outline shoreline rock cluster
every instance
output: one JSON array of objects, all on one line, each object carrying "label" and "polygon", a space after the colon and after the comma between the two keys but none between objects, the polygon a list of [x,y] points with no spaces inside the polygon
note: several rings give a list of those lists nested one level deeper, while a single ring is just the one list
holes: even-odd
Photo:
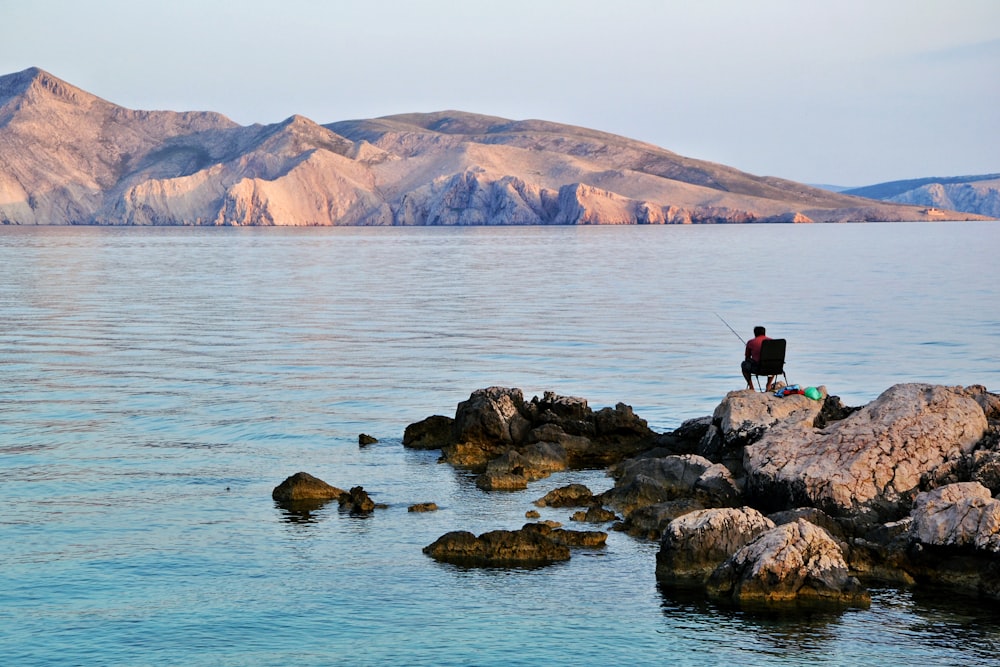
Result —
[{"label": "shoreline rock cluster", "polygon": [[[477,486],[485,492],[517,490],[561,470],[605,468],[614,486],[598,495],[580,483],[557,488],[534,502],[541,507],[580,507],[571,520],[606,525],[640,539],[658,540],[655,577],[663,588],[700,591],[712,599],[740,604],[811,604],[866,605],[870,600],[865,583],[940,586],[1000,602],[1000,397],[981,386],[955,387],[914,383],[894,385],[865,407],[847,407],[822,387],[820,400],[744,390],[728,393],[711,416],[690,420],[671,432],[657,434],[625,404],[593,411],[584,399],[547,393],[527,401],[518,388],[491,387],[477,390],[457,406],[455,417],[434,415],[406,427],[404,447],[441,451],[441,461],[477,474]],[[436,560],[470,566],[536,566],[569,559],[571,548],[603,546],[606,532],[562,530],[544,523],[530,523],[516,531],[493,531],[477,536],[463,530],[446,533],[423,551]],[[344,492],[299,472],[273,491],[276,502],[338,500],[342,507],[361,508],[363,489]]]}]

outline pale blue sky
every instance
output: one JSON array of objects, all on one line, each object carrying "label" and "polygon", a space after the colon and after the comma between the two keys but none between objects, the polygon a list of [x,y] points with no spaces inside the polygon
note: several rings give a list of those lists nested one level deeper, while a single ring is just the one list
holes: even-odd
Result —
[{"label": "pale blue sky", "polygon": [[243,124],[277,122],[296,112],[321,123],[407,112],[457,109],[518,119],[537,118],[594,128],[648,141],[687,156],[724,163],[755,174],[779,176],[810,183],[861,185],[907,178],[1000,172],[1000,0],[693,0],[689,1],[623,0],[339,0],[171,0],[0,0],[0,74],[37,66],[107,100],[135,109],[216,110]]}]

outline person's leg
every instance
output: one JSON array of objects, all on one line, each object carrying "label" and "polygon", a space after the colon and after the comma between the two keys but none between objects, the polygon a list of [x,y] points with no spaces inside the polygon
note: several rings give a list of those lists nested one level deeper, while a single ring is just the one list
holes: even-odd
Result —
[{"label": "person's leg", "polygon": [[774,382],[775,376],[768,376],[766,388],[766,391],[771,392],[774,388]]},{"label": "person's leg", "polygon": [[751,369],[749,360],[744,360],[741,365],[741,369],[746,382],[747,382],[747,389],[753,390],[754,389],[751,377]]}]

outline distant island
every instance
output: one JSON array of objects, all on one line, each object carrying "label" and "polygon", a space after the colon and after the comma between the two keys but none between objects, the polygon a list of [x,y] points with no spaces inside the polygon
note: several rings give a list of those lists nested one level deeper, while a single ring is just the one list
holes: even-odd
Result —
[{"label": "distant island", "polygon": [[517,121],[457,111],[410,114],[321,124],[297,115],[277,124],[242,126],[215,112],[134,111],[96,97],[36,67],[0,78],[0,225],[280,225],[303,226],[416,225],[567,225],[969,220],[996,218],[996,210],[984,216],[920,202],[890,202],[820,189],[780,178],[754,176],[724,165],[684,157],[657,146],[598,131],[538,120]]}]

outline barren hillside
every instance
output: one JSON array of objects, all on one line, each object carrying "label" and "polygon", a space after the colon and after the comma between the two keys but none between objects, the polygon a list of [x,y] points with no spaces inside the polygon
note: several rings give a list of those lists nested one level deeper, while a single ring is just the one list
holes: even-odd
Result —
[{"label": "barren hillside", "polygon": [[687,158],[649,144],[593,130],[536,120],[518,121],[454,111],[319,124],[298,115],[272,125],[241,126],[214,112],[131,111],[90,94],[35,68],[0,78],[0,224],[204,225],[462,225],[631,224],[888,220],[973,219],[977,216],[884,202],[829,192],[782,179],[752,176],[727,166]]}]

